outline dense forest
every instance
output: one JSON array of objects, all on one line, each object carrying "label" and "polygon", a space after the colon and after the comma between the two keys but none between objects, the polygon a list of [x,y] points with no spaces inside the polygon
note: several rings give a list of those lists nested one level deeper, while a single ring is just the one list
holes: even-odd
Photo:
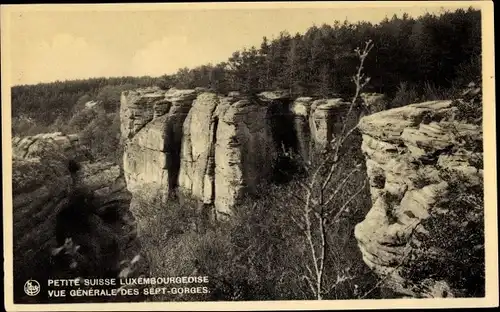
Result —
[{"label": "dense forest", "polygon": [[364,45],[365,41],[372,40],[374,47],[371,53],[374,57],[366,61],[364,70],[371,79],[370,85],[372,91],[394,95],[402,83],[419,86],[427,85],[437,88],[449,88],[469,81],[480,74],[481,36],[480,12],[472,9],[445,13],[440,16],[428,14],[417,19],[411,18],[406,14],[401,17],[394,16],[376,25],[366,22],[352,23],[335,21],[333,25],[312,26],[303,34],[290,35],[287,31],[280,33],[279,37],[271,40],[264,37],[260,48],[253,47],[234,52],[228,61],[213,66],[207,65],[192,69],[180,69],[175,75],[162,77],[165,85],[181,88],[206,87],[222,92],[237,90],[249,92],[280,88],[288,89],[298,95],[314,95],[326,97],[336,94],[352,94],[351,76],[358,62],[354,49]]},{"label": "dense forest", "polygon": [[[121,91],[138,87],[157,85],[166,89],[171,87],[182,88],[204,87],[223,93],[236,90],[246,93],[252,93],[267,89],[287,88],[295,95],[310,95],[324,97],[337,95],[346,96],[352,93],[351,77],[357,67],[357,57],[354,49],[363,45],[368,40],[372,40],[374,47],[362,70],[371,79],[365,90],[387,94],[392,100],[392,106],[399,106],[422,100],[447,97],[454,90],[473,80],[477,81],[481,74],[481,15],[479,10],[468,8],[440,14],[427,14],[414,19],[406,14],[385,19],[377,24],[362,22],[355,23],[332,21],[332,25],[312,26],[303,34],[290,34],[283,30],[275,39],[264,37],[260,47],[251,47],[236,51],[224,62],[217,64],[206,64],[193,69],[181,68],[176,73],[159,77],[139,77],[99,78],[18,86],[12,88],[13,135],[27,135],[50,131],[80,132],[87,131],[88,136],[108,131],[110,126],[119,129],[117,111]],[[91,112],[84,105],[91,100],[100,102],[99,107]],[[92,128],[107,125],[106,131]],[[117,139],[113,137],[109,144],[115,144]]]}]

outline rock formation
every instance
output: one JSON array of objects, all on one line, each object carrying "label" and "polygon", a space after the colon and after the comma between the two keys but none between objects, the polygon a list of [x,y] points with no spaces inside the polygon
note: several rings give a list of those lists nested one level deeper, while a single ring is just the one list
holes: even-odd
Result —
[{"label": "rock formation", "polygon": [[311,103],[313,102],[313,98],[309,97],[299,97],[292,103],[291,110],[294,120],[294,130],[296,134],[297,140],[297,149],[299,154],[306,164],[310,159],[310,151],[312,142],[311,139],[310,115],[311,107]]},{"label": "rock formation", "polygon": [[341,132],[343,119],[346,116],[350,106],[350,103],[338,98],[334,99],[323,99],[314,101],[311,106],[311,121],[310,119],[311,134],[314,139],[315,145],[321,150],[325,150],[334,138],[335,134]]},{"label": "rock formation", "polygon": [[268,107],[259,103],[244,99],[231,104],[227,108],[221,107],[219,121],[216,134],[215,157],[215,206],[218,213],[230,214],[231,209],[245,193],[255,193],[259,183],[264,182],[269,176],[276,157],[271,129],[266,119]]},{"label": "rock formation", "polygon": [[246,99],[236,101],[236,97],[220,97],[212,93],[203,93],[197,97],[184,123],[179,181],[181,192],[202,200],[204,204],[213,204],[218,214],[230,214],[229,209],[246,193],[254,193],[259,182],[269,174],[274,158],[272,136],[266,120],[267,107],[257,102],[252,102]]},{"label": "rock formation", "polygon": [[122,136],[125,140],[124,169],[128,189],[134,193],[143,192],[166,198],[176,186],[180,165],[180,154],[183,123],[188,113],[196,94],[195,90],[180,90],[172,89],[166,92],[156,88],[150,88],[124,92],[121,101]]},{"label": "rock formation", "polygon": [[67,135],[60,132],[55,132],[53,133],[45,133],[24,137],[15,137],[12,139],[13,155],[13,159],[31,159],[44,157],[46,153],[59,153],[60,155],[67,154],[79,155],[80,159],[83,155],[84,158],[88,156],[80,145],[78,136],[74,134]]},{"label": "rock formation", "polygon": [[183,136],[181,151],[181,164],[179,176],[179,186],[184,192],[202,200],[205,204],[213,204],[215,191],[215,156],[216,136],[219,119],[217,108],[219,107],[220,101],[217,95],[210,93],[203,93],[195,100],[191,109],[183,125]]},{"label": "rock formation", "polygon": [[[15,300],[25,300],[23,289],[24,282],[30,278],[41,281],[46,280],[50,275],[62,278],[67,275],[74,277],[88,269],[88,261],[75,261],[75,266],[67,267],[68,263],[59,262],[63,257],[66,261],[67,253],[61,252],[58,256],[53,252],[64,243],[64,239],[72,238],[74,243],[80,246],[78,256],[82,259],[94,259],[95,265],[100,264],[102,269],[107,267],[102,261],[116,257],[114,263],[106,263],[118,270],[120,261],[132,259],[139,251],[139,245],[135,239],[136,235],[134,218],[129,211],[131,195],[126,189],[126,184],[119,166],[113,163],[89,162],[81,152],[76,135],[65,135],[61,133],[53,133],[13,139],[13,171],[12,182],[13,204],[13,216]],[[77,216],[74,224],[67,220],[61,220],[75,209],[74,204],[81,205],[80,213],[92,220],[94,225],[88,232],[78,234],[77,228],[86,221]],[[109,241],[116,245],[119,252],[110,254]],[[84,246],[101,246],[100,251],[93,252]],[[69,166],[69,161],[80,159]],[[83,199],[93,199],[86,203]]]},{"label": "rock formation", "polygon": [[[358,108],[353,108],[347,117],[350,107],[350,103],[340,98],[324,99],[315,100],[310,97],[299,97],[292,104],[291,109],[294,119],[294,128],[297,139],[297,148],[302,158],[307,162],[310,160],[311,152],[315,150],[324,152],[329,148],[330,144],[335,138],[335,136],[341,133],[344,122],[346,122],[345,132],[356,126],[360,113]],[[345,120],[348,116],[349,120]]]},{"label": "rock formation", "polygon": [[[445,280],[425,280],[420,283],[426,285],[424,290],[412,286],[402,273],[406,268],[408,256],[419,244],[416,233],[423,233],[432,237],[436,233],[429,233],[422,225],[436,210],[443,209],[440,203],[450,189],[450,184],[455,180],[460,178],[469,190],[483,183],[482,152],[482,129],[480,125],[471,124],[455,119],[457,110],[452,101],[434,101],[406,106],[381,112],[362,118],[359,124],[359,129],[363,136],[362,150],[365,155],[373,206],[366,216],[364,221],[356,226],[355,232],[364,260],[369,267],[386,280],[387,285],[400,293],[420,297],[440,297],[457,295]],[[452,202],[447,209],[454,209]]]},{"label": "rock formation", "polygon": [[[213,204],[219,213],[228,213],[228,207],[232,207],[244,193],[255,191],[256,185],[270,170],[272,163],[272,137],[266,120],[267,108],[262,102],[243,99],[235,93],[225,98],[205,91],[198,95],[195,90],[170,90],[166,92],[157,89],[124,92],[122,99],[122,129],[125,139],[124,169],[129,190],[148,200],[164,200],[178,191],[203,201],[206,204]],[[166,101],[171,104],[169,110],[162,110],[163,115],[150,113],[155,106]],[[139,110],[139,106],[145,111],[134,114],[141,117],[140,122],[130,122],[131,110]]]},{"label": "rock formation", "polygon": [[[350,104],[340,99],[316,100],[301,97],[293,102],[288,91],[265,91],[253,97],[234,92],[224,96],[200,90],[176,90],[162,91],[158,87],[124,92],[121,101],[122,135],[125,143],[124,168],[128,189],[137,197],[149,201],[163,201],[179,191],[184,195],[192,196],[206,205],[213,205],[219,214],[230,214],[232,208],[246,194],[256,193],[258,184],[269,182],[278,155],[300,154],[307,162],[312,148],[325,149],[339,125],[344,119]],[[357,113],[353,112],[351,119],[357,122]]]}]

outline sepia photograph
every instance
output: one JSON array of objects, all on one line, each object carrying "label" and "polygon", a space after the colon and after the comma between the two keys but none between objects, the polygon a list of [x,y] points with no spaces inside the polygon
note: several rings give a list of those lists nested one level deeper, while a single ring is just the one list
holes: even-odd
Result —
[{"label": "sepia photograph", "polygon": [[42,5],[1,5],[2,141],[5,306],[8,311],[70,310],[75,311],[162,310],[240,310],[344,308],[391,307],[498,306],[496,167],[493,28],[493,3],[487,1],[298,2]]}]

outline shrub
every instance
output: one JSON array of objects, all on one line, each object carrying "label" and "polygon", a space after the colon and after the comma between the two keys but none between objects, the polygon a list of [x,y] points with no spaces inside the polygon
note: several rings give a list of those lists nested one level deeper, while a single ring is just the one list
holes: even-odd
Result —
[{"label": "shrub", "polygon": [[418,102],[420,98],[416,89],[413,85],[408,87],[408,83],[402,81],[398,87],[393,99],[390,104],[390,107],[393,108],[399,107]]},{"label": "shrub", "polygon": [[118,113],[113,113],[107,114],[101,109],[97,114],[86,126],[81,132],[81,142],[87,147],[94,158],[101,160],[110,160],[116,163],[121,163],[122,161],[123,150],[120,141],[120,121]]},{"label": "shrub", "polygon": [[425,279],[445,280],[459,296],[474,297],[481,297],[485,295],[484,240],[484,219],[483,184],[471,187],[466,178],[460,174],[450,173],[444,176],[449,185],[448,193],[439,199],[429,218],[422,222],[423,227],[433,235],[425,235],[421,234],[414,237],[421,243],[413,246],[415,250],[402,275],[417,285]]},{"label": "shrub", "polygon": [[456,117],[457,119],[465,121],[469,123],[481,125],[482,123],[483,108],[482,93],[481,85],[471,82],[460,95],[460,98],[454,100],[453,105],[458,108]]}]

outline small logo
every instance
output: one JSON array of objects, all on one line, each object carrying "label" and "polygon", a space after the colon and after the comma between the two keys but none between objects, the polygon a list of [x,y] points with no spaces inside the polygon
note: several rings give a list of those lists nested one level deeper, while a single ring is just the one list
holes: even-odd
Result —
[{"label": "small logo", "polygon": [[41,289],[39,282],[35,280],[28,280],[24,285],[24,289],[25,293],[29,296],[36,296],[40,291],[40,287]]}]

